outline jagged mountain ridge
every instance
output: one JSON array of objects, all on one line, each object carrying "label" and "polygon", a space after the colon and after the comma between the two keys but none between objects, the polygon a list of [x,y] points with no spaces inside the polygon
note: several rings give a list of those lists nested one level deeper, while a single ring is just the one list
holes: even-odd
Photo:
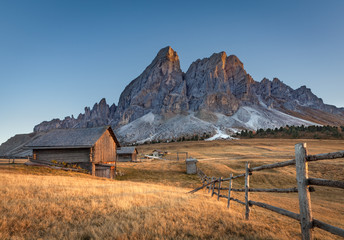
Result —
[{"label": "jagged mountain ridge", "polygon": [[85,107],[83,115],[80,113],[78,117],[74,119],[74,116],[67,116],[62,120],[58,119],[54,119],[50,121],[45,121],[39,124],[34,127],[34,132],[42,132],[57,128],[87,128],[101,126],[106,125],[110,125],[113,121],[116,111],[117,106],[113,103],[110,107],[107,103],[104,97],[99,103],[95,103],[92,109],[89,107]]},{"label": "jagged mountain ridge", "polygon": [[119,99],[118,106],[114,104],[109,107],[104,98],[91,109],[85,107],[85,114],[80,114],[77,118],[67,117],[63,120],[56,119],[43,122],[34,128],[35,132],[45,131],[55,128],[68,128],[89,127],[110,124],[116,129],[120,139],[127,142],[140,141],[147,139],[169,139],[189,134],[197,134],[207,132],[216,133],[220,129],[227,132],[240,128],[247,128],[251,129],[284,126],[282,125],[344,124],[344,110],[330,105],[324,104],[322,100],[313,94],[310,89],[303,86],[295,90],[276,78],[271,81],[265,78],[260,82],[255,81],[245,70],[242,62],[234,55],[227,56],[225,52],[216,53],[208,58],[199,59],[192,63],[186,73],[181,72],[178,54],[169,46],[160,50],[150,65],[124,89]]}]

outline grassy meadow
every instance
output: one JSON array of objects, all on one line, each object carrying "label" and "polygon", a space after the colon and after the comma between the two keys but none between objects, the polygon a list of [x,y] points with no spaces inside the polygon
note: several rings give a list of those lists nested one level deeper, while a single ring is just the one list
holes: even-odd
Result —
[{"label": "grassy meadow", "polygon": [[[297,221],[257,207],[251,207],[250,221],[244,220],[244,207],[235,202],[231,203],[231,208],[227,210],[225,199],[218,201],[215,195],[212,199],[204,189],[194,194],[185,194],[190,190],[201,185],[198,176],[185,174],[185,161],[145,160],[137,163],[118,163],[118,170],[121,175],[115,180],[98,178],[84,174],[57,170],[41,167],[30,167],[19,164],[0,163],[0,239],[300,239],[300,227]],[[232,141],[186,142],[143,145],[138,147],[139,153],[149,153],[154,149],[166,150],[171,153],[187,151],[189,155],[199,160],[198,165],[208,176],[227,177],[231,173],[237,174],[243,172],[246,160],[253,166],[288,160],[294,158],[294,144],[306,141],[309,154],[323,153],[344,150],[344,140],[316,140],[246,139]],[[321,187],[315,187],[316,191],[311,194],[313,214],[315,218],[339,227],[344,228],[344,190]],[[257,172],[252,175],[250,183],[251,187],[271,188],[276,187],[296,187],[295,166]],[[309,164],[310,176],[344,181],[344,160],[314,162]],[[297,193],[286,194],[276,193],[250,193],[251,199],[298,212],[298,200]],[[314,229],[315,239],[341,239],[319,229]],[[234,180],[233,188],[242,188],[243,179]],[[235,193],[234,197],[243,200],[243,193]]]}]

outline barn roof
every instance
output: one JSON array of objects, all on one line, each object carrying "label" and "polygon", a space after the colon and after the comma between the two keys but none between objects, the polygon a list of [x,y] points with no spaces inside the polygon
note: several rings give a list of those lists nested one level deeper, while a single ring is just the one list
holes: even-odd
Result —
[{"label": "barn roof", "polygon": [[136,148],[134,147],[122,147],[118,149],[117,150],[117,154],[130,154],[134,153],[135,150],[136,152]]},{"label": "barn roof", "polygon": [[101,127],[89,128],[67,129],[56,129],[50,131],[26,145],[27,148],[36,149],[45,149],[68,148],[88,148],[93,147],[99,138],[103,135],[105,131],[109,130],[111,135],[119,148],[120,145],[111,127],[109,126],[103,126]]}]

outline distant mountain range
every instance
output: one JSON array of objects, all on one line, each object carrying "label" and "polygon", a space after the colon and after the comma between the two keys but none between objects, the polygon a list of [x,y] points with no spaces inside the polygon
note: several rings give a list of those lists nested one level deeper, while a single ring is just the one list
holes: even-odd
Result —
[{"label": "distant mountain range", "polygon": [[120,97],[118,105],[113,104],[109,107],[104,98],[92,108],[86,107],[85,112],[76,117],[67,117],[63,120],[57,119],[42,122],[34,127],[34,132],[43,132],[57,128],[72,128],[91,127],[111,124],[121,142],[132,143],[156,140],[169,140],[181,137],[207,134],[225,137],[234,132],[243,129],[273,128],[288,125],[344,125],[344,109],[330,105],[324,104],[322,99],[313,94],[309,88],[302,86],[297,89],[293,89],[275,77],[272,81],[265,78],[259,82],[255,81],[245,70],[242,62],[234,55],[227,56],[226,52],[215,53],[208,58],[199,59],[192,63],[185,74],[181,69],[178,55],[170,46],[160,50],[150,65],[135,79],[125,88]]}]

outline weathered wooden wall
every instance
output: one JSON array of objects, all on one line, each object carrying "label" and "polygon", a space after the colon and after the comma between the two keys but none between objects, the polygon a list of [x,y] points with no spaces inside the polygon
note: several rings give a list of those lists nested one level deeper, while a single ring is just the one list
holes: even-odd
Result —
[{"label": "weathered wooden wall", "polygon": [[79,148],[77,149],[37,149],[33,150],[33,152],[34,160],[51,162],[53,160],[60,162],[72,163],[83,162],[89,162],[90,158],[89,159],[90,149],[84,148]]},{"label": "weathered wooden wall", "polygon": [[134,153],[132,155],[132,161],[137,161],[137,154],[135,150]]},{"label": "weathered wooden wall", "polygon": [[93,162],[100,163],[111,162],[115,162],[116,158],[116,152],[117,146],[110,133],[108,129],[98,140],[95,144],[93,151]]},{"label": "weathered wooden wall", "polygon": [[128,162],[133,160],[133,158],[132,154],[119,154],[118,157],[118,161],[121,162]]},{"label": "weathered wooden wall", "polygon": [[100,177],[110,178],[111,177],[110,173],[111,175],[111,168],[109,167],[104,167],[96,166],[95,176]]}]

